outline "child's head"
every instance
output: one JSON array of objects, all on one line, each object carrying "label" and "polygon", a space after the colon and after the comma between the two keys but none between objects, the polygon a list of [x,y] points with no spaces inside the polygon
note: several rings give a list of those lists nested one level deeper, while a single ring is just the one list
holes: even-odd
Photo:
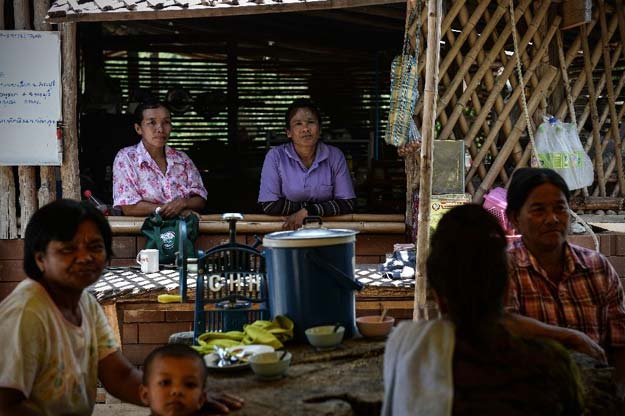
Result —
[{"label": "child's head", "polygon": [[205,399],[204,389],[207,375],[207,370],[202,356],[197,352],[188,346],[180,344],[170,344],[156,349],[149,354],[144,363],[143,381],[139,391],[144,404],[150,407],[153,415],[158,416],[169,416],[190,415],[200,409],[204,403]]}]

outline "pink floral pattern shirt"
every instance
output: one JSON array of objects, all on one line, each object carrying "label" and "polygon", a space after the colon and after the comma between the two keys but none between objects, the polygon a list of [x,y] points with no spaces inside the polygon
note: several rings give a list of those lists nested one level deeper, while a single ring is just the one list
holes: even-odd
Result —
[{"label": "pink floral pattern shirt", "polygon": [[207,193],[198,170],[189,157],[183,152],[175,150],[165,145],[165,151],[167,163],[167,172],[163,174],[156,163],[149,154],[141,141],[137,145],[124,148],[117,153],[113,167],[113,198],[115,206],[133,205],[141,201],[161,204],[169,202],[179,198],[188,198],[192,196],[199,196],[206,199]]}]

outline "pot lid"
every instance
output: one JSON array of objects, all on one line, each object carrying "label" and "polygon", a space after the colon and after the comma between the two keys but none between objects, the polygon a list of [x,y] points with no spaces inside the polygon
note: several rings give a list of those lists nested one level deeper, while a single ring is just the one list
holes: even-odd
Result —
[{"label": "pot lid", "polygon": [[[338,244],[355,241],[355,236],[359,231],[344,229],[329,229],[321,226],[322,223],[320,217],[308,217],[304,220],[304,224],[300,229],[293,231],[284,231],[276,232],[266,235],[263,240],[263,245],[270,247],[285,247],[320,246]],[[318,224],[310,225],[311,218],[318,220]]]}]

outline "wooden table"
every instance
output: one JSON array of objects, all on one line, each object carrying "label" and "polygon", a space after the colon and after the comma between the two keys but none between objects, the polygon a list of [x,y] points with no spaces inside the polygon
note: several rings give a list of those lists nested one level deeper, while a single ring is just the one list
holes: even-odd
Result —
[{"label": "wooden table", "polygon": [[274,381],[265,381],[258,378],[249,368],[233,373],[211,372],[209,379],[209,388],[232,393],[244,398],[246,402],[244,408],[231,414],[240,415],[286,416],[295,415],[380,415],[383,397],[383,364],[384,340],[374,340],[357,339],[345,341],[337,350],[318,352],[308,345],[286,345],[293,356],[291,365],[285,377]]}]

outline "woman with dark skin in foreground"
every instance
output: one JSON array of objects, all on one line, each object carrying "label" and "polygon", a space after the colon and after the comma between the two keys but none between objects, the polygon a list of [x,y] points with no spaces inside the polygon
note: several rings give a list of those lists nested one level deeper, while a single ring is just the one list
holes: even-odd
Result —
[{"label": "woman with dark skin in foreground", "polygon": [[[26,230],[24,244],[24,268],[27,276],[0,305],[0,349],[4,357],[0,362],[0,416],[91,414],[94,406],[98,379],[108,392],[125,402],[143,405],[139,395],[142,374],[123,355],[100,305],[85,289],[97,281],[111,255],[112,234],[108,222],[97,209],[89,205],[70,200],[58,200],[41,208],[33,215]],[[209,395],[208,400],[210,413],[224,413],[242,406],[242,400],[228,395]]]}]

